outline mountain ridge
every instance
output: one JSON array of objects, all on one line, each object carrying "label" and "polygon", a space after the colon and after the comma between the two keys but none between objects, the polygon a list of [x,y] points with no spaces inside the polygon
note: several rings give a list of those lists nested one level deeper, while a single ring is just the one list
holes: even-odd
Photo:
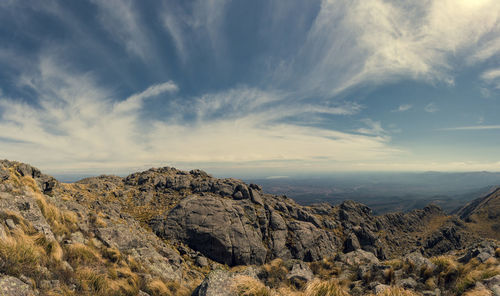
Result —
[{"label": "mountain ridge", "polygon": [[[232,285],[237,282],[234,277],[250,277],[270,293],[276,288],[272,280],[277,269],[287,273],[279,278],[278,284],[299,293],[328,271],[336,286],[344,276],[352,296],[375,292],[373,283],[397,285],[413,269],[395,270],[403,274],[384,280],[375,278],[380,274],[403,266],[391,267],[384,263],[396,260],[425,261],[432,275],[436,267],[425,258],[462,253],[473,258],[482,254],[485,263],[488,258],[495,260],[496,241],[490,241],[471,232],[467,223],[456,216],[446,215],[439,207],[432,205],[406,213],[394,213],[375,216],[367,206],[348,200],[336,206],[325,204],[302,206],[285,196],[264,193],[260,186],[232,178],[218,179],[200,170],[183,171],[168,167],[155,168],[121,177],[106,175],[86,178],[74,183],[62,183],[26,164],[0,160],[0,273],[13,282],[20,278],[34,293],[62,295],[84,294],[93,295],[211,295],[208,291],[214,287],[212,273],[216,272]],[[7,251],[16,253],[21,245],[31,246],[35,261],[29,264],[13,261],[10,266],[1,263],[9,259]],[[455,280],[438,284],[443,293],[454,291],[448,285]],[[353,267],[357,265],[361,268],[376,268],[369,275]],[[422,285],[411,288],[417,294],[431,286]],[[242,267],[249,271],[243,275],[237,272]],[[95,286],[95,278],[107,284]],[[426,279],[416,274],[417,281]],[[403,259],[414,253],[412,259]]]}]

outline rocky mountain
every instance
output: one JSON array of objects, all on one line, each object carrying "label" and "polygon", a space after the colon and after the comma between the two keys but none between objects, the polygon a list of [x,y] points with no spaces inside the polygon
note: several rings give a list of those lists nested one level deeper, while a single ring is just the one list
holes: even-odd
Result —
[{"label": "rocky mountain", "polygon": [[124,177],[106,176],[87,178],[75,183],[62,183],[29,165],[5,160],[0,162],[0,290],[5,295],[299,295],[361,295],[391,293],[408,293],[386,295],[453,295],[471,290],[497,291],[499,282],[494,279],[500,272],[498,265],[499,243],[470,230],[472,221],[480,211],[479,203],[471,210],[462,210],[460,216],[447,216],[438,206],[430,205],[421,210],[375,216],[368,207],[348,200],[336,206],[325,204],[302,206],[285,196],[266,194],[259,185],[246,183],[235,179],[217,179],[200,170],[187,172],[168,167],[151,169]]}]

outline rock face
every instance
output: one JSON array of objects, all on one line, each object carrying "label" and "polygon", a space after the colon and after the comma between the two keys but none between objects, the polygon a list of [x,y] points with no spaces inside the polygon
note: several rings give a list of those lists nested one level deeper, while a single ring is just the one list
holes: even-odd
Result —
[{"label": "rock face", "polygon": [[273,201],[263,201],[264,206],[255,203],[249,199],[239,199],[223,198],[211,195],[193,195],[183,200],[171,211],[150,221],[151,227],[158,235],[167,239],[173,239],[183,242],[193,249],[202,253],[214,261],[230,265],[260,264],[277,257],[288,259],[292,258],[310,261],[319,259],[336,251],[340,241],[330,232],[319,227],[308,221],[301,221],[285,215],[276,211],[271,208]]}]

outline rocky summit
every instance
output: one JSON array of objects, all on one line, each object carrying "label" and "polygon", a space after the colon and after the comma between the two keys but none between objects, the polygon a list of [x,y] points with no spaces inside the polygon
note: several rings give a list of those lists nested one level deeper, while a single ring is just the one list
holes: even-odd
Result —
[{"label": "rocky summit", "polygon": [[62,183],[27,164],[0,160],[0,295],[307,295],[500,295],[499,200],[499,189],[457,211],[455,215],[448,215],[435,205],[405,213],[393,213],[375,216],[367,206],[351,201],[345,201],[338,205],[320,204],[301,206],[286,196],[266,194],[259,185],[245,183],[236,179],[217,179],[200,170],[182,171],[170,167],[156,168],[122,177],[106,176],[87,178],[74,183]]}]

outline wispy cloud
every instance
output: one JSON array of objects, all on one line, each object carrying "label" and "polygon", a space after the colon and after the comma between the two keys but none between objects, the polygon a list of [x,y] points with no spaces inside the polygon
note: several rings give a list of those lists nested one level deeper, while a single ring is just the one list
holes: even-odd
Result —
[{"label": "wispy cloud", "polygon": [[459,127],[443,128],[439,130],[446,131],[458,131],[477,130],[489,130],[500,129],[500,125],[478,125],[474,126],[463,126]]},{"label": "wispy cloud", "polygon": [[[310,112],[314,113],[323,112],[340,116],[357,112],[360,107],[354,103],[335,106],[293,105],[288,108],[271,106],[276,102],[287,98],[286,94],[243,88],[205,95],[191,101],[190,106],[184,109],[172,102],[170,112],[185,114],[193,111],[198,120],[187,123],[182,120],[183,116],[171,117],[164,119],[143,119],[141,113],[149,98],[174,95],[178,88],[176,84],[170,81],[154,85],[123,100],[117,99],[113,93],[99,85],[90,73],[81,74],[59,64],[50,58],[42,58],[36,73],[24,74],[23,83],[39,96],[38,106],[23,103],[6,98],[0,98],[0,138],[2,142],[2,157],[21,159],[52,170],[74,169],[127,168],[148,165],[174,164],[181,165],[193,164],[197,166],[216,163],[221,166],[237,163],[244,164],[263,163],[281,165],[284,160],[311,165],[320,159],[324,162],[382,159],[400,151],[390,146],[387,138],[378,135],[378,123],[366,121],[372,130],[369,136],[322,128],[296,125],[282,120],[288,116]],[[210,116],[223,111],[232,110],[224,116]]]},{"label": "wispy cloud", "polygon": [[397,108],[391,111],[394,112],[404,112],[410,110],[413,106],[410,104],[405,104],[401,105]]},{"label": "wispy cloud", "polygon": [[[454,81],[453,70],[455,64],[450,61],[457,57],[467,57],[475,54],[485,45],[496,41],[500,29],[497,24],[500,7],[500,2],[492,0],[478,1],[458,1],[452,0],[399,2],[378,0],[370,1],[333,1],[323,0],[319,13],[310,30],[305,44],[291,66],[277,74],[292,73],[291,77],[304,74],[302,87],[312,92],[316,91],[330,97],[351,87],[366,84],[376,84],[405,77],[425,81],[440,82],[453,85]],[[499,52],[495,46],[488,51],[488,56]]]},{"label": "wispy cloud", "polygon": [[429,113],[434,113],[438,111],[439,111],[439,109],[436,105],[436,104],[432,102],[428,104],[424,107],[424,110]]},{"label": "wispy cloud", "polygon": [[134,2],[130,0],[90,0],[99,8],[99,19],[103,26],[111,35],[115,40],[125,45],[126,50],[131,54],[135,55],[146,61],[156,58],[156,54],[154,54],[154,49],[152,45],[146,29],[141,22],[134,6]]}]

